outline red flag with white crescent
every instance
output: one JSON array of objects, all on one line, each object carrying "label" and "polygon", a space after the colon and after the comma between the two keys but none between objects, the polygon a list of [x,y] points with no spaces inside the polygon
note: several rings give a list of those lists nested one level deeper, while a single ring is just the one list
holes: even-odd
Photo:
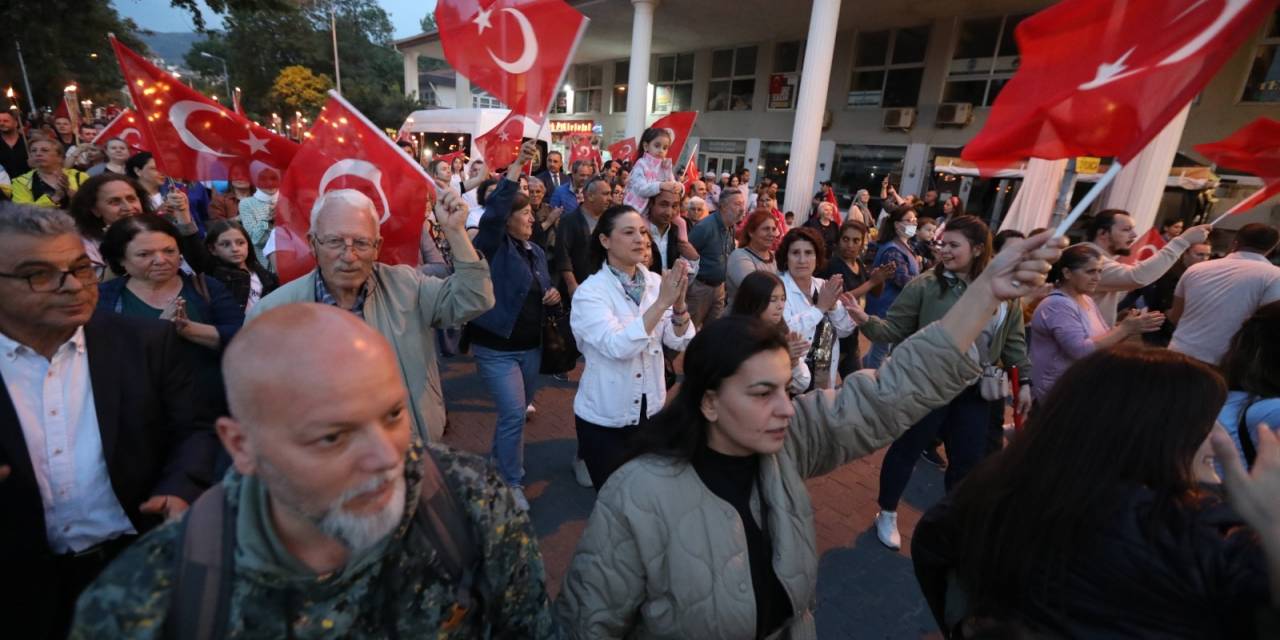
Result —
[{"label": "red flag with white crescent", "polygon": [[512,110],[496,127],[475,138],[475,143],[491,172],[496,173],[504,169],[518,157],[525,130],[525,115]]},{"label": "red flag with white crescent", "polygon": [[1130,247],[1129,255],[1120,257],[1117,261],[1127,264],[1136,264],[1152,257],[1167,245],[1158,229],[1158,226],[1153,226]]},{"label": "red flag with white crescent", "polygon": [[155,146],[150,141],[148,128],[134,111],[126,108],[104,128],[99,133],[93,140],[93,144],[101,146],[105,145],[107,141],[118,138],[126,143],[130,147],[132,154],[141,151],[149,151],[154,153]]},{"label": "red flag with white crescent", "polygon": [[570,136],[569,141],[569,150],[570,154],[569,161],[570,166],[579,161],[594,162],[594,149],[591,143],[591,134],[575,133]]},{"label": "red flag with white crescent", "polygon": [[1197,145],[1193,148],[1218,166],[1251,174],[1262,180],[1263,188],[1233,207],[1227,214],[1233,214],[1250,210],[1280,192],[1280,121],[1264,117],[1259,117],[1226,138],[1216,142]]},{"label": "red flag with white crescent", "polygon": [[697,165],[698,147],[696,144],[690,154],[683,172],[682,182],[687,186],[700,179],[700,173]]},{"label": "red flag with white crescent", "polygon": [[635,137],[631,137],[617,142],[607,147],[612,159],[633,164],[638,157],[638,145]]},{"label": "red flag with white crescent", "polygon": [[562,0],[497,0],[484,6],[479,0],[439,0],[435,14],[440,39],[449,65],[514,110],[525,114],[536,122],[543,122],[588,24],[588,19]]},{"label": "red flag with white crescent", "polygon": [[1021,22],[1014,31],[1021,62],[1015,75],[1000,92],[982,130],[963,149],[962,158],[992,166],[1029,157],[1056,159],[1084,156],[1114,156],[1122,165],[1135,156],[1199,93],[1222,66],[1280,5],[1280,0],[1063,0]]},{"label": "red flag with white crescent", "polygon": [[299,147],[296,143],[277,135],[222,106],[177,80],[116,40],[110,39],[138,114],[148,129],[159,170],[169,176],[183,180],[213,180],[226,179],[232,166],[248,166],[255,162],[283,171],[289,164]]},{"label": "red flag with white crescent", "polygon": [[424,170],[394,144],[392,140],[339,95],[330,90],[328,100],[282,179],[276,217],[275,239],[278,273],[283,283],[312,271],[315,264],[307,238],[313,206],[324,193],[340,189],[355,189],[369,197],[379,218],[382,243],[377,260],[387,264],[419,265],[419,246],[428,199],[435,191]]},{"label": "red flag with white crescent", "polygon": [[[668,149],[666,157],[675,162],[681,157],[681,153],[694,125],[698,114],[694,111],[687,111],[683,112],[673,112],[661,118],[652,124],[650,128],[666,129],[672,136],[671,144]],[[645,151],[641,149],[637,152],[637,157]]]}]

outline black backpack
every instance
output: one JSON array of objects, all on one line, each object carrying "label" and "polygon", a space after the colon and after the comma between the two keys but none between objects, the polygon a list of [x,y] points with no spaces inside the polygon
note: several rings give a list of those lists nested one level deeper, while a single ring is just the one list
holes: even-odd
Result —
[{"label": "black backpack", "polygon": [[[235,520],[227,505],[224,485],[219,483],[200,496],[192,505],[184,521],[171,591],[172,596],[165,624],[165,637],[186,640],[219,640],[226,635],[232,586],[234,582]],[[465,512],[439,469],[439,461],[434,450],[427,448],[429,464],[423,464],[423,487],[413,525],[436,551],[437,565],[455,586],[455,601],[450,621],[456,624],[471,610],[476,599],[474,585],[480,559]]]}]

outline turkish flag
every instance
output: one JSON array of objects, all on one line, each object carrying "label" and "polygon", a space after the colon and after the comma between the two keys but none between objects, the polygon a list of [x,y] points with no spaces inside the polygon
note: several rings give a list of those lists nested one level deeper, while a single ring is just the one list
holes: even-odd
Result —
[{"label": "turkish flag", "polygon": [[833,189],[827,191],[826,200],[833,206],[833,220],[836,225],[842,224],[842,221],[838,201]]},{"label": "turkish flag", "polygon": [[149,151],[154,152],[155,146],[150,142],[148,127],[143,123],[141,118],[130,109],[123,109],[91,142],[96,145],[105,145],[107,141],[118,138],[125,142],[134,154],[140,151]]},{"label": "turkish flag", "polygon": [[1166,244],[1159,232],[1158,225],[1152,227],[1131,246],[1129,255],[1118,258],[1119,262],[1127,264],[1135,264],[1152,257],[1162,249]]},{"label": "turkish flag", "polygon": [[419,265],[419,246],[428,200],[435,190],[424,170],[396,146],[393,141],[339,95],[330,90],[328,101],[282,179],[276,217],[275,239],[278,272],[282,282],[289,281],[310,272],[316,266],[307,241],[312,210],[320,196],[327,192],[340,189],[356,189],[371,199],[379,216],[382,241],[378,261],[388,264]]},{"label": "turkish flag", "polygon": [[475,143],[489,168],[494,173],[505,169],[509,164],[517,159],[525,130],[525,116],[513,110],[508,113],[505,119],[492,129],[476,138]]},{"label": "turkish flag", "polygon": [[595,154],[594,149],[591,143],[591,134],[576,133],[570,136],[568,141],[570,154],[569,161],[570,166],[579,161],[585,161],[595,163]]},{"label": "turkish flag", "polygon": [[626,162],[633,165],[637,157],[638,144],[635,137],[631,137],[614,143],[607,148],[612,158],[610,159]]},{"label": "turkish flag", "polygon": [[295,143],[275,134],[224,107],[180,82],[116,40],[110,38],[135,107],[150,133],[149,138],[159,169],[169,177],[193,181],[226,179],[232,166],[258,162],[282,171],[288,166],[299,146]]},{"label": "turkish flag", "polygon": [[697,163],[698,148],[696,145],[690,154],[684,170],[682,181],[686,186],[700,179],[700,175]]},{"label": "turkish flag", "polygon": [[439,0],[435,15],[441,42],[449,65],[513,109],[527,115],[536,122],[544,122],[589,20],[562,0],[497,0],[482,8],[480,0]]},{"label": "turkish flag", "polygon": [[454,159],[459,158],[465,158],[466,156],[465,152],[461,150],[439,156],[438,159],[444,162],[448,163],[452,163]]},{"label": "turkish flag", "polygon": [[[649,128],[667,129],[672,137],[671,145],[668,149],[666,158],[671,159],[673,163],[678,161],[684,145],[689,136],[697,116],[697,111],[687,111],[685,112],[673,112],[661,118],[652,124]],[[640,150],[637,156],[644,150]]]},{"label": "turkish flag", "polygon": [[1232,214],[1249,210],[1280,192],[1280,121],[1264,117],[1260,117],[1224,139],[1216,142],[1197,145],[1193,148],[1218,166],[1246,172],[1263,180],[1263,188],[1233,207],[1227,213]]},{"label": "turkish flag", "polygon": [[1018,71],[999,94],[981,132],[963,148],[963,159],[990,164],[1027,158],[1058,159],[1081,156],[1113,156],[1123,164],[1139,153],[1202,88],[1239,46],[1263,24],[1280,0],[1064,0],[1019,23],[1015,35],[1021,57]]}]

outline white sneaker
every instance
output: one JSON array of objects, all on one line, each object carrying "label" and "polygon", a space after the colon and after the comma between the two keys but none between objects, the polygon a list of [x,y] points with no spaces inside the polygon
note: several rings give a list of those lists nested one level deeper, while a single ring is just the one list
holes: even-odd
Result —
[{"label": "white sneaker", "polygon": [[522,488],[517,487],[512,489],[513,498],[518,509],[523,512],[529,512],[530,506],[523,492]]},{"label": "white sneaker", "polygon": [[573,462],[573,472],[577,483],[584,488],[591,488],[593,485],[589,472],[585,463],[582,459],[578,458]]},{"label": "white sneaker", "polygon": [[877,515],[875,519],[876,534],[880,542],[890,549],[897,550],[901,549],[901,537],[898,530],[897,523],[897,516],[896,512],[888,511],[880,511]]}]

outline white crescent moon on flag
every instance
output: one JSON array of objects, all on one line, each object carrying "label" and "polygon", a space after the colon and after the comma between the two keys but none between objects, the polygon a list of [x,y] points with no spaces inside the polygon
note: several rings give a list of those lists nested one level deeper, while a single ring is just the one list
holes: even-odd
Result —
[{"label": "white crescent moon on flag", "polygon": [[381,171],[373,164],[364,160],[347,158],[336,162],[327,169],[322,177],[317,190],[317,198],[313,206],[313,216],[316,207],[320,202],[320,197],[324,195],[329,184],[342,176],[351,175],[368,181],[372,183],[380,199],[382,207],[382,214],[379,220],[379,226],[389,219],[390,211],[387,197],[381,186]]},{"label": "white crescent moon on flag", "polygon": [[176,102],[170,107],[169,118],[182,142],[195,151],[225,158],[236,157],[232,154],[227,154],[219,152],[209,147],[201,141],[187,128],[186,121],[191,114],[197,111],[206,111],[217,114],[222,115],[220,111],[212,106],[193,101],[186,100]]},{"label": "white crescent moon on flag", "polygon": [[517,9],[508,7],[502,9],[502,12],[511,14],[519,24],[523,42],[523,48],[522,55],[513,61],[505,61],[496,56],[491,49],[486,49],[495,64],[507,72],[513,74],[521,74],[526,72],[533,66],[538,54],[538,44],[531,24],[525,15]]},{"label": "white crescent moon on flag", "polygon": [[119,138],[129,144],[129,140],[131,136],[136,136],[140,144],[143,139],[142,135],[138,129],[133,127],[129,127],[121,131]]}]

